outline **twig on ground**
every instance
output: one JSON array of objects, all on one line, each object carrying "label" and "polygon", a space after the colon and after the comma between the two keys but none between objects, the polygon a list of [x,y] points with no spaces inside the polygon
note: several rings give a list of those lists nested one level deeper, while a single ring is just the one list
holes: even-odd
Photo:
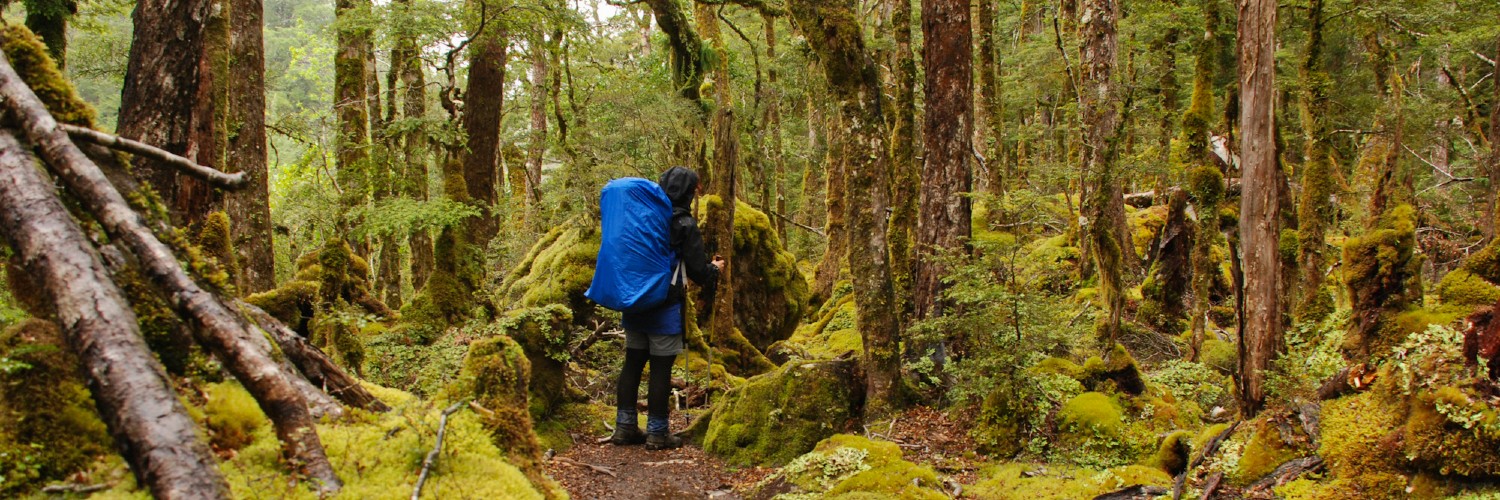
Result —
[{"label": "twig on ground", "polygon": [[425,482],[429,475],[430,470],[441,450],[444,437],[449,416],[456,412],[466,405],[466,402],[460,401],[450,406],[441,413],[439,426],[434,447],[425,457],[419,477],[411,496],[411,500],[418,500]]},{"label": "twig on ground", "polygon": [[618,477],[612,468],[579,462],[565,457],[554,457],[552,462],[578,467],[587,468],[595,472],[607,475],[613,478],[617,478]]}]

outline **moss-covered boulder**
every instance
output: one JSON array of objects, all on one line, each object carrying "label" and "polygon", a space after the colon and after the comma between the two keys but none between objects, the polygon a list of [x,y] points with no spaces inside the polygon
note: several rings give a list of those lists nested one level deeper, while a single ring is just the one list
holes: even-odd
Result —
[{"label": "moss-covered boulder", "polygon": [[[795,256],[786,250],[775,228],[766,214],[743,202],[736,201],[733,229],[734,251],[729,255],[735,291],[734,309],[735,324],[745,338],[759,350],[764,351],[774,342],[788,338],[797,328],[807,311],[810,292],[807,281],[798,268]],[[723,203],[719,197],[710,195],[702,198],[698,204],[702,220],[708,220],[714,213],[723,209]]]},{"label": "moss-covered boulder", "polygon": [[551,230],[539,240],[507,275],[495,301],[500,310],[512,310],[558,304],[566,307],[573,312],[573,320],[583,324],[593,317],[596,306],[584,296],[592,281],[600,244],[599,225],[597,221],[584,218],[574,218]]},{"label": "moss-covered boulder", "polygon": [[1152,263],[1141,288],[1143,299],[1137,312],[1137,320],[1144,322],[1160,332],[1175,334],[1187,330],[1186,299],[1191,273],[1191,259],[1196,227],[1186,218],[1187,192],[1176,191],[1167,207],[1165,222],[1146,251]]},{"label": "moss-covered boulder", "polygon": [[818,442],[828,437],[857,427],[861,419],[864,392],[862,380],[856,376],[857,364],[850,359],[818,362],[791,363],[772,372],[751,378],[744,384],[723,394],[713,406],[702,441],[703,449],[737,465],[781,465],[813,449]]},{"label": "moss-covered boulder", "polygon": [[1487,246],[1468,258],[1463,265],[1463,269],[1493,284],[1500,285],[1500,238],[1492,240]]},{"label": "moss-covered boulder", "polygon": [[834,359],[852,353],[860,353],[863,349],[863,340],[855,325],[857,313],[849,281],[842,281],[835,284],[832,295],[814,315],[815,320],[797,328],[791,337],[784,341],[776,343],[767,351],[767,356],[777,363],[783,363],[791,359],[816,360]]},{"label": "moss-covered boulder", "polygon": [[0,497],[16,495],[48,480],[61,479],[67,475],[85,469],[95,457],[108,453],[112,440],[95,410],[91,397],[79,372],[76,357],[67,350],[60,331],[53,323],[35,319],[27,319],[0,332]]},{"label": "moss-covered boulder", "polygon": [[1235,468],[1228,475],[1231,483],[1243,486],[1248,485],[1270,474],[1279,466],[1294,459],[1311,454],[1311,439],[1298,424],[1294,415],[1289,415],[1284,412],[1267,411],[1249,422],[1248,429],[1248,437],[1244,443]]},{"label": "moss-covered boulder", "polygon": [[1439,283],[1436,291],[1440,301],[1445,306],[1454,306],[1470,308],[1492,305],[1500,300],[1500,287],[1465,269],[1456,269],[1446,274]]},{"label": "moss-covered boulder", "polygon": [[570,346],[577,336],[574,329],[572,311],[561,305],[553,304],[547,306],[522,309],[510,312],[495,324],[499,334],[515,340],[529,361],[529,385],[531,396],[530,408],[533,416],[540,419],[550,416],[563,406],[569,403],[583,400],[585,395],[569,384],[566,378],[570,356]]},{"label": "moss-covered boulder", "polygon": [[833,499],[876,498],[928,499],[943,499],[948,498],[936,473],[929,467],[916,465],[902,459],[902,450],[895,443],[873,440],[858,435],[838,434],[819,442],[813,450],[796,458],[757,485],[749,496],[753,498],[769,498],[779,495],[797,496],[802,495]]},{"label": "moss-covered boulder", "polygon": [[559,497],[555,483],[545,475],[541,447],[534,431],[530,411],[530,363],[520,344],[506,336],[495,336],[474,342],[464,360],[460,376],[448,390],[452,400],[470,399],[483,410],[476,408],[481,421],[490,434],[492,443],[506,456],[509,462],[522,470],[530,481],[550,497]]},{"label": "moss-covered boulder", "polygon": [[1376,227],[1366,234],[1348,239],[1343,248],[1343,280],[1348,290],[1353,310],[1353,325],[1344,345],[1345,354],[1353,359],[1363,359],[1388,352],[1391,346],[1401,341],[1404,336],[1394,334],[1386,327],[1392,314],[1402,311],[1420,300],[1420,258],[1415,251],[1415,210],[1407,204],[1393,208],[1381,216]]}]

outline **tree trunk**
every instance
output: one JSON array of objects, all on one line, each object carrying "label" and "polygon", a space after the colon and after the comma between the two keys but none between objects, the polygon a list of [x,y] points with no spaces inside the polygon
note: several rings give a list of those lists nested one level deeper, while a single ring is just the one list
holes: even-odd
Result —
[{"label": "tree trunk", "polygon": [[701,105],[700,89],[704,79],[703,45],[701,40],[691,26],[679,0],[645,0],[654,13],[658,27],[667,35],[671,53],[669,60],[673,75],[673,82],[682,97]]},{"label": "tree trunk", "polygon": [[825,220],[824,231],[827,236],[827,243],[814,277],[814,294],[824,299],[831,298],[834,287],[846,262],[849,247],[848,232],[845,226],[846,215],[848,211],[845,200],[848,139],[834,136],[833,130],[842,130],[845,120],[840,116],[825,116],[825,125],[831,125],[824,156],[825,184]]},{"label": "tree trunk", "polygon": [[237,285],[240,292],[247,295],[272,289],[275,285],[275,266],[272,223],[269,208],[268,160],[266,147],[263,22],[263,0],[230,0],[230,32],[229,55],[233,62],[230,66],[231,78],[227,81],[229,129],[236,132],[229,137],[225,166],[228,171],[245,172],[249,188],[226,195],[226,211],[232,221],[231,234],[239,261],[240,274]]},{"label": "tree trunk", "polygon": [[[134,32],[122,93],[117,129],[120,136],[151,144],[178,155],[202,161],[200,153],[211,152],[212,113],[200,107],[207,88],[212,88],[210,74],[205,74],[201,67],[206,29],[212,3],[208,0],[144,0],[137,3],[133,16]],[[162,197],[178,223],[195,222],[206,214],[212,202],[211,189],[201,181],[178,173],[176,169],[157,161],[141,158],[134,163],[137,173],[150,183]]]},{"label": "tree trunk", "polygon": [[[913,29],[911,0],[888,0],[893,4],[891,21],[895,41],[894,62],[895,94],[891,152],[892,178],[896,186],[921,186],[921,172],[916,162],[915,127],[916,78],[917,68],[912,46],[912,33]],[[889,235],[892,277],[899,307],[896,311],[904,324],[913,319],[914,301],[913,272],[918,261],[913,257],[912,247],[918,223],[919,193],[917,189],[894,189],[893,194],[893,210],[890,221]]]},{"label": "tree trunk", "polygon": [[[392,59],[400,71],[398,77],[403,90],[402,116],[408,120],[424,120],[427,112],[426,83],[421,56],[415,40],[415,33],[407,32],[398,37]],[[402,154],[405,171],[401,182],[406,194],[413,199],[422,201],[429,200],[428,170],[429,160],[429,139],[425,132],[425,125],[412,126],[402,138]],[[418,228],[407,239],[410,250],[410,266],[409,271],[414,291],[421,291],[433,269],[433,246],[431,236],[426,228]],[[405,0],[408,8],[410,0]]]},{"label": "tree trunk", "polygon": [[[779,72],[777,68],[777,50],[776,17],[763,13],[762,18],[767,46],[766,53],[769,67],[768,74],[767,130],[765,132],[767,136],[766,151],[774,165],[773,178],[775,197],[774,211],[784,217],[775,218],[777,233],[783,242],[787,241],[786,221],[787,213],[785,154],[782,138],[782,114],[781,107],[782,95],[779,83]],[[766,211],[770,211],[769,204]]]},{"label": "tree trunk", "polygon": [[[998,198],[1004,194],[1005,168],[1008,162],[1005,151],[1004,122],[1004,110],[1000,82],[1001,60],[998,48],[996,20],[995,16],[996,2],[990,1],[980,1],[978,10],[979,24],[979,73],[986,119],[987,130],[985,134],[990,140],[986,153],[988,173],[989,192]],[[996,210],[999,206],[990,208]]]},{"label": "tree trunk", "polygon": [[[334,106],[337,126],[335,150],[336,176],[340,197],[338,224],[342,232],[348,232],[356,222],[348,219],[350,211],[366,202],[370,182],[368,160],[370,112],[368,105],[368,83],[366,79],[366,47],[371,32],[361,26],[360,18],[369,15],[370,5],[368,0],[336,0],[337,33],[336,38]],[[359,245],[355,244],[356,253],[364,253]]]},{"label": "tree trunk", "polygon": [[893,413],[901,404],[903,389],[899,360],[899,323],[891,312],[895,304],[887,251],[885,210],[887,206],[889,156],[880,102],[881,90],[874,62],[867,52],[852,0],[795,0],[788,3],[794,21],[804,34],[823,69],[831,91],[837,99],[842,115],[847,167],[846,188],[850,221],[849,260],[857,311],[856,324],[862,335],[866,381],[866,417],[873,420]]},{"label": "tree trunk", "polygon": [[1311,0],[1309,7],[1309,30],[1302,71],[1302,98],[1300,102],[1300,110],[1305,142],[1305,161],[1302,176],[1302,196],[1298,209],[1299,262],[1300,266],[1295,302],[1295,313],[1298,318],[1315,321],[1331,310],[1331,303],[1321,300],[1326,261],[1324,255],[1326,231],[1333,222],[1335,207],[1330,199],[1335,193],[1335,168],[1329,137],[1328,117],[1330,104],[1329,93],[1332,83],[1328,73],[1323,67],[1323,54],[1324,0]]},{"label": "tree trunk", "polygon": [[530,72],[530,136],[528,141],[527,162],[527,191],[529,203],[540,203],[540,184],[544,159],[547,148],[547,102],[549,98],[549,57],[545,48],[547,41],[543,32],[538,28],[533,34],[530,44],[531,67]]},{"label": "tree trunk", "polygon": [[262,309],[248,303],[238,301],[234,304],[258,327],[267,333],[276,343],[281,352],[308,381],[349,406],[375,412],[383,412],[391,409],[358,383],[359,381],[337,366],[328,356],[311,344],[300,334],[294,331]]},{"label": "tree trunk", "polygon": [[38,148],[47,164],[86,210],[99,216],[98,221],[110,238],[128,248],[140,261],[143,272],[158,286],[166,291],[171,304],[178,314],[190,318],[196,340],[218,358],[258,401],[262,409],[272,421],[288,455],[310,476],[321,483],[320,489],[327,493],[336,492],[342,485],[327,459],[305,402],[268,353],[258,349],[246,324],[211,293],[199,287],[182,267],[171,250],[156,237],[140,215],[136,214],[95,163],[74,145],[32,92],[21,82],[8,63],[0,65],[0,91],[13,115],[21,121],[27,136]]},{"label": "tree trunk", "polygon": [[[715,112],[712,119],[713,146],[713,161],[706,191],[718,197],[721,204],[719,210],[709,210],[704,222],[704,236],[710,251],[723,256],[727,262],[726,269],[733,269],[734,230],[739,154],[739,135],[731,98],[732,82],[729,76],[728,49],[723,41],[715,6],[698,4],[695,11],[697,27],[704,40],[716,53],[716,64],[709,70],[713,71]],[[720,272],[712,313],[709,340],[731,338],[734,334],[734,287],[733,272]]]},{"label": "tree trunk", "polygon": [[1080,67],[1081,71],[1081,116],[1085,129],[1084,168],[1088,175],[1091,192],[1088,199],[1090,245],[1099,274],[1101,295],[1109,311],[1102,337],[1111,345],[1117,337],[1125,302],[1124,279],[1128,241],[1119,229],[1124,221],[1123,193],[1116,167],[1118,112],[1114,84],[1112,78],[1116,61],[1118,4],[1115,0],[1086,0],[1082,6],[1080,34],[1082,38]]},{"label": "tree trunk", "polygon": [[[463,157],[463,173],[469,202],[484,210],[482,215],[469,219],[468,238],[482,249],[498,233],[499,221],[492,209],[498,202],[496,188],[499,165],[499,145],[507,56],[507,33],[498,26],[498,19],[482,23],[484,31],[470,34],[470,64],[463,119],[463,127],[467,137],[468,152]],[[483,2],[488,0],[473,0],[473,2]],[[533,45],[533,52],[539,50]]]},{"label": "tree trunk", "polygon": [[66,69],[67,35],[70,19],[77,14],[77,0],[32,0],[25,3],[27,11],[24,25],[41,38],[59,69]]},{"label": "tree trunk", "polygon": [[198,437],[198,429],[173,391],[170,380],[141,337],[137,319],[119,288],[112,282],[90,241],[55,194],[54,182],[36,169],[36,161],[9,131],[0,131],[0,230],[29,275],[37,278],[69,345],[81,360],[95,404],[138,482],[158,498],[229,498],[228,486],[214,465],[218,462]]},{"label": "tree trunk", "polygon": [[[1193,85],[1189,107],[1181,121],[1183,152],[1181,162],[1189,171],[1192,201],[1198,214],[1197,231],[1192,257],[1194,308],[1190,323],[1192,338],[1190,349],[1190,360],[1200,360],[1201,347],[1206,338],[1207,317],[1212,305],[1210,298],[1212,283],[1219,270],[1211,255],[1222,228],[1217,214],[1223,200],[1224,184],[1223,168],[1215,164],[1209,143],[1209,127],[1214,108],[1213,81],[1217,49],[1213,29],[1218,25],[1217,13],[1207,1],[1204,12],[1205,27],[1197,45]],[[1228,163],[1221,163],[1227,169]]]},{"label": "tree trunk", "polygon": [[1265,403],[1264,377],[1282,346],[1282,286],[1278,246],[1280,230],[1278,173],[1274,132],[1274,59],[1277,6],[1275,0],[1242,0],[1239,7],[1240,121],[1242,170],[1242,203],[1239,232],[1243,242],[1244,302],[1244,323],[1240,333],[1242,355],[1240,361],[1241,412],[1247,418],[1255,416]]},{"label": "tree trunk", "polygon": [[1500,215],[1500,36],[1497,36],[1492,82],[1494,89],[1494,98],[1491,105],[1490,128],[1491,157],[1490,161],[1489,182],[1491,199],[1484,201],[1488,211],[1481,212],[1488,214],[1482,226],[1486,236],[1490,238],[1495,237],[1497,229],[1496,217]]},{"label": "tree trunk", "polygon": [[970,162],[973,132],[972,59],[972,33],[968,0],[922,0],[926,105],[924,116],[924,162],[920,193],[920,211],[916,241],[917,250],[922,257],[917,260],[914,299],[916,318],[930,318],[943,314],[941,296],[943,291],[942,278],[947,272],[937,256],[947,252],[962,251],[971,232],[969,199],[965,196],[971,189]]}]

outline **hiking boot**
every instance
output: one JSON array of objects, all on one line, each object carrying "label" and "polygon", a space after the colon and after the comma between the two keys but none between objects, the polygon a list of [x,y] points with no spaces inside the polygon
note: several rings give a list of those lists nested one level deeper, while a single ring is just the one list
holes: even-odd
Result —
[{"label": "hiking boot", "polygon": [[648,441],[646,434],[638,427],[634,425],[618,425],[608,441],[613,444],[619,446],[643,444]]},{"label": "hiking boot", "polygon": [[676,449],[682,447],[684,443],[682,438],[674,435],[664,434],[651,434],[646,437],[645,444],[646,449],[651,450],[665,450]]}]

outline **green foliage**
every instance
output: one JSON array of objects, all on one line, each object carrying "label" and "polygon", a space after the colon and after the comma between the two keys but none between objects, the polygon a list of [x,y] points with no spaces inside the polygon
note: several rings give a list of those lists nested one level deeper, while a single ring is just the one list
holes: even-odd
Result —
[{"label": "green foliage", "polygon": [[427,200],[419,200],[403,196],[380,199],[367,206],[361,206],[350,212],[349,218],[362,221],[360,228],[355,234],[359,236],[377,237],[386,236],[405,236],[418,231],[426,231],[433,232],[458,225],[471,217],[479,216],[483,211],[469,204],[457,202],[447,198],[439,198]]},{"label": "green foliage", "polygon": [[796,458],[760,483],[756,489],[779,491],[784,488],[792,490],[782,494],[788,498],[812,497],[836,499],[843,498],[892,498],[937,499],[947,498],[936,473],[927,467],[916,465],[902,459],[902,451],[895,443],[874,440],[852,434],[838,434],[819,442],[813,450]]},{"label": "green foliage", "polygon": [[1216,371],[1205,364],[1195,363],[1179,360],[1171,360],[1157,367],[1146,375],[1151,384],[1169,392],[1177,401],[1191,401],[1203,409],[1209,409],[1218,406],[1229,406],[1231,396],[1232,380],[1223,373]]},{"label": "green foliage", "polygon": [[1318,322],[1305,321],[1294,324],[1284,332],[1285,354],[1273,362],[1274,369],[1268,375],[1266,381],[1268,392],[1281,400],[1311,400],[1320,384],[1348,365],[1340,349],[1343,344],[1350,315],[1349,310],[1342,309]]},{"label": "green foliage", "polygon": [[1158,468],[1135,465],[1118,467],[1105,470],[1092,469],[1061,464],[1040,465],[1020,462],[1012,462],[994,466],[981,472],[979,482],[973,487],[972,494],[979,498],[1023,498],[1043,500],[1058,500],[1090,498],[1133,485],[1169,487],[1173,479]]},{"label": "green foliage", "polygon": [[111,439],[95,411],[93,402],[77,367],[77,359],[66,349],[61,333],[53,323],[35,319],[28,319],[0,331],[0,360],[4,360],[0,375],[0,495],[11,496],[30,490],[45,481],[62,479],[66,475],[85,469],[94,458],[108,452]]}]

